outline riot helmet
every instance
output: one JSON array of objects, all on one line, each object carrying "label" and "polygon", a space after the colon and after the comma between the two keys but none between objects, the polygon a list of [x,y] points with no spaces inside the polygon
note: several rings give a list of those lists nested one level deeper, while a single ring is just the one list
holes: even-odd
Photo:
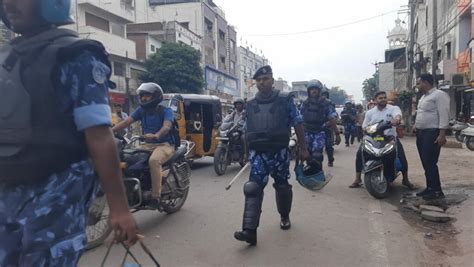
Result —
[{"label": "riot helmet", "polygon": [[316,89],[323,90],[324,86],[321,82],[321,81],[314,79],[315,80],[311,80],[308,84],[307,87],[308,93],[310,89]]},{"label": "riot helmet", "polygon": [[[139,99],[140,106],[145,109],[151,109],[156,108],[159,103],[163,100],[163,94],[164,94],[162,89],[158,84],[154,83],[142,83],[137,90],[137,94]],[[151,99],[149,100],[142,100],[142,97],[147,94],[151,95]]]},{"label": "riot helmet", "polygon": [[[59,26],[75,23],[72,18],[70,14],[71,10],[71,0],[35,0],[36,7],[35,7],[39,17],[44,23]],[[0,0],[0,16],[6,27],[10,28],[11,26],[9,21],[7,18],[3,9],[3,0]]]}]

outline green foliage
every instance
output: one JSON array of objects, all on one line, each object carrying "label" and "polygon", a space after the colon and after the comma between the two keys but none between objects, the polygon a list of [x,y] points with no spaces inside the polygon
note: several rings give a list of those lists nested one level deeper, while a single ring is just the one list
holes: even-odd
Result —
[{"label": "green foliage", "polygon": [[407,111],[411,109],[412,102],[414,97],[415,93],[411,91],[401,91],[398,96],[396,103],[400,108],[403,111]]},{"label": "green foliage", "polygon": [[333,87],[332,86],[330,90],[329,88],[329,93],[330,99],[334,104],[339,105],[343,105],[346,100],[348,97],[347,93],[344,90],[337,86]]},{"label": "green foliage", "polygon": [[201,93],[204,86],[203,71],[200,65],[201,57],[201,53],[188,45],[172,43],[165,43],[161,48],[146,61],[145,65],[148,72],[141,77],[142,82],[154,82],[159,84],[166,93]]},{"label": "green foliage", "polygon": [[363,93],[365,100],[370,101],[372,100],[375,94],[378,90],[378,81],[377,83],[378,77],[378,73],[372,75],[372,77],[365,80],[362,85],[363,85]]}]

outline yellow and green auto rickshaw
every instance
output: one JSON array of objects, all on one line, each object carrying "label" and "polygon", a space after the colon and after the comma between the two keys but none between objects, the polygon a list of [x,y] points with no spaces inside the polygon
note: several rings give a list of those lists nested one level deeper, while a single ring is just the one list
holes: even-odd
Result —
[{"label": "yellow and green auto rickshaw", "polygon": [[190,142],[191,146],[191,150],[188,156],[189,160],[198,159],[207,156],[213,156],[217,146],[217,142],[216,137],[218,129],[222,121],[222,109],[220,99],[216,96],[192,94],[165,94],[162,105],[169,107],[173,110],[175,118],[178,123],[180,136],[181,140],[186,140]]}]

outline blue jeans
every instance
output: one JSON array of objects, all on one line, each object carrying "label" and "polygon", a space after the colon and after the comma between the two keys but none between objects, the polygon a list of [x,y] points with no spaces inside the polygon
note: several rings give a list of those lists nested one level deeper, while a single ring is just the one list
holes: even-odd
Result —
[{"label": "blue jeans", "polygon": [[425,171],[425,176],[427,187],[433,190],[438,191],[442,191],[441,186],[440,179],[439,170],[437,165],[440,153],[441,147],[437,144],[435,142],[439,134],[439,129],[417,129],[416,132],[417,139],[416,141],[417,147],[422,164]]},{"label": "blue jeans", "polygon": [[28,184],[6,185],[0,183],[0,266],[48,266],[76,266],[87,242],[85,232],[89,204],[93,199],[97,185],[97,179],[92,168],[86,160],[72,165],[69,169],[59,174],[53,174],[49,178]]}]

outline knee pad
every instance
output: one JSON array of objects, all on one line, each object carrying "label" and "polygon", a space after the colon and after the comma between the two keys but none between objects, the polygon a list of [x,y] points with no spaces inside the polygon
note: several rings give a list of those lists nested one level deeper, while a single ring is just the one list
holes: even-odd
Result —
[{"label": "knee pad", "polygon": [[244,195],[250,197],[256,197],[260,196],[262,192],[262,188],[255,182],[251,181],[249,181],[244,184]]}]

